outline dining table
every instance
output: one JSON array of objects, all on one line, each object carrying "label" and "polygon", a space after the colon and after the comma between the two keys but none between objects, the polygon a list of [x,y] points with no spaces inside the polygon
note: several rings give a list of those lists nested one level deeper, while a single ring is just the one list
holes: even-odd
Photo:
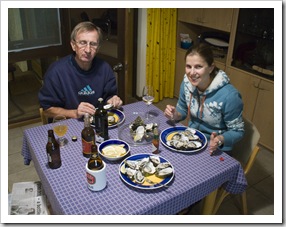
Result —
[{"label": "dining table", "polygon": [[[212,214],[218,187],[222,187],[227,191],[233,194],[239,194],[246,190],[247,182],[241,164],[232,157],[223,152],[218,152],[214,155],[210,155],[208,145],[203,149],[196,152],[178,152],[171,150],[160,141],[158,155],[169,161],[172,165],[174,170],[174,176],[167,186],[144,189],[133,187],[122,180],[119,168],[122,160],[114,161],[105,160],[107,185],[102,191],[92,191],[88,189],[87,184],[85,166],[88,160],[82,153],[81,131],[84,127],[83,121],[79,119],[69,119],[65,121],[69,127],[65,136],[68,140],[68,144],[60,148],[62,164],[59,169],[49,169],[47,162],[46,146],[48,139],[48,130],[53,128],[53,123],[25,129],[23,137],[22,153],[24,164],[28,165],[33,162],[52,209],[52,214],[59,215],[173,215],[203,199],[204,203],[201,214]],[[109,130],[109,137],[113,139],[121,138],[121,127],[127,123],[129,117],[135,113],[146,110],[146,105],[142,100],[134,103],[124,105],[120,108],[126,118],[120,125]],[[174,126],[174,122],[170,122],[160,109],[151,103],[147,110],[155,114],[160,132]],[[152,142],[141,145],[130,145],[130,156],[138,154],[152,154]],[[183,126],[180,122],[175,126]],[[71,139],[77,137],[76,142]]]}]

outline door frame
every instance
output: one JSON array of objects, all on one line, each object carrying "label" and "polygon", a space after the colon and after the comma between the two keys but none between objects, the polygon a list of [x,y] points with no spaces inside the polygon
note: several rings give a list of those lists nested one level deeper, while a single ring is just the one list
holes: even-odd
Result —
[{"label": "door frame", "polygon": [[138,27],[137,29],[138,17],[138,9],[130,9],[122,8],[117,10],[117,25],[118,29],[117,38],[117,59],[107,55],[99,52],[97,56],[108,62],[112,67],[118,63],[122,63],[123,67],[117,74],[118,90],[118,96],[122,99],[124,104],[133,103],[131,102],[137,101],[136,96],[136,80],[137,47]]}]

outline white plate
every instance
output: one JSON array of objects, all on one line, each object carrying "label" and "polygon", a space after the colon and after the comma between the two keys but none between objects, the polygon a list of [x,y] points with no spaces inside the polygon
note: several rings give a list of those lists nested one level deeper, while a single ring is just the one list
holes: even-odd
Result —
[{"label": "white plate", "polygon": [[175,147],[167,145],[167,141],[170,140],[171,135],[175,134],[177,132],[184,131],[188,128],[190,129],[191,128],[185,126],[174,126],[176,127],[171,127],[164,130],[160,135],[160,140],[163,145],[169,149],[173,151],[184,153],[192,153],[200,151],[205,148],[205,147],[207,144],[207,140],[204,134],[198,130],[194,129],[192,129],[191,130],[195,132],[194,134],[198,136],[203,145],[199,148],[198,149],[182,150],[176,149]]},{"label": "white plate", "polygon": [[[136,161],[137,160],[141,160],[144,158],[149,157],[154,155],[150,154],[138,154],[125,158],[127,159],[123,160],[119,166],[119,175],[122,180],[127,184],[135,188],[143,189],[148,190],[152,190],[157,189],[163,187],[171,182],[175,174],[173,166],[171,165],[172,170],[173,168],[173,174],[165,178],[159,179],[161,180],[160,182],[156,181],[157,184],[151,185],[145,185],[139,184],[133,181],[126,175],[121,172],[121,169],[124,164],[125,166],[125,161],[130,160]],[[160,156],[159,155],[160,161],[161,163],[165,162],[169,162],[171,164],[169,161],[164,158]]]},{"label": "white plate", "polygon": [[204,41],[212,45],[217,47],[221,47],[225,48],[229,46],[229,45],[230,44],[225,41],[220,39],[214,38],[207,38],[203,39],[206,40]]}]

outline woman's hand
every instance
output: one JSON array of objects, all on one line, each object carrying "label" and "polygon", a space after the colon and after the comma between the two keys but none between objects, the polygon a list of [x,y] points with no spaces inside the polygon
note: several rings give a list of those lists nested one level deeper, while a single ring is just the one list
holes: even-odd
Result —
[{"label": "woman's hand", "polygon": [[164,110],[164,115],[169,119],[175,121],[179,121],[181,117],[180,116],[179,112],[177,112],[175,107],[171,105],[167,105],[165,111]]},{"label": "woman's hand", "polygon": [[224,137],[221,135],[217,135],[217,133],[213,132],[210,137],[209,149],[210,149],[212,155],[212,152],[218,149],[224,142]]}]

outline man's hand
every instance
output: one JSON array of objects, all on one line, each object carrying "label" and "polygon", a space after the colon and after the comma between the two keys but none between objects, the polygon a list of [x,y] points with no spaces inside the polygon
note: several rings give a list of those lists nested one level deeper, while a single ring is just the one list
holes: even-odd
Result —
[{"label": "man's hand", "polygon": [[122,106],[123,102],[117,95],[115,95],[107,101],[108,104],[112,104],[114,107],[115,108],[120,108]]},{"label": "man's hand", "polygon": [[95,108],[92,104],[85,102],[81,102],[78,107],[77,110],[77,118],[83,117],[82,116],[86,113],[87,113],[91,115],[93,115],[95,112]]}]

